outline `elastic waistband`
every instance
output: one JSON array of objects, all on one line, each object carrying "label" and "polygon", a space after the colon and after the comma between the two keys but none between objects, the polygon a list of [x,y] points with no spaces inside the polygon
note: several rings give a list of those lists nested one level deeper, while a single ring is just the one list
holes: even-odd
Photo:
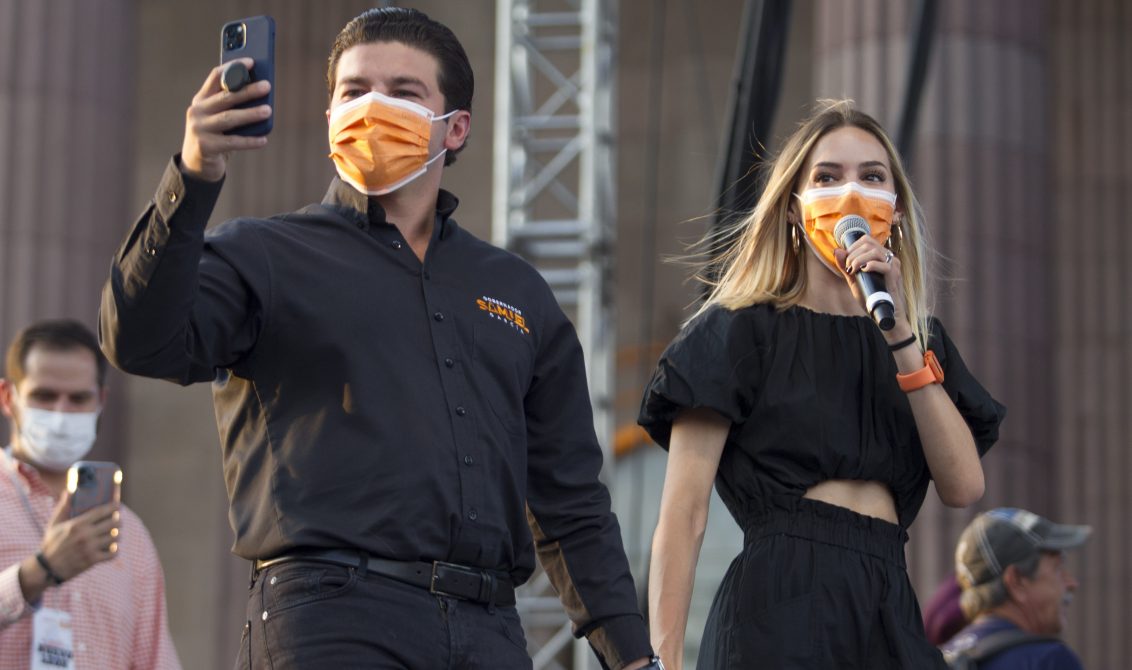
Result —
[{"label": "elastic waistband", "polygon": [[746,545],[750,545],[763,538],[779,535],[790,536],[827,544],[866,554],[905,567],[904,546],[908,540],[907,532],[901,527],[878,518],[862,515],[843,507],[804,498],[793,500],[790,508],[766,510],[753,514],[742,522]]},{"label": "elastic waistband", "polygon": [[283,555],[253,562],[256,573],[275,565],[292,562],[307,562],[329,564],[355,568],[364,573],[371,573],[387,577],[428,590],[430,593],[492,605],[511,606],[515,604],[514,586],[508,577],[497,575],[489,570],[465,566],[439,561],[397,561],[379,558],[351,549],[294,549]]}]

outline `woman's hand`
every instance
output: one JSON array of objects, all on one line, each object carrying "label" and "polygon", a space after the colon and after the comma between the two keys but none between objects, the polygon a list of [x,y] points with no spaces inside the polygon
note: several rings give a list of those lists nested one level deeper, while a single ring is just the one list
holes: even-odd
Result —
[{"label": "woman's hand", "polygon": [[864,307],[867,297],[862,294],[857,278],[858,273],[863,272],[875,273],[883,279],[885,290],[892,296],[896,325],[890,331],[884,331],[885,338],[891,344],[906,339],[913,333],[905,308],[905,300],[900,259],[891,251],[871,236],[865,235],[852,244],[847,250],[836,249],[834,253],[854,296]]}]

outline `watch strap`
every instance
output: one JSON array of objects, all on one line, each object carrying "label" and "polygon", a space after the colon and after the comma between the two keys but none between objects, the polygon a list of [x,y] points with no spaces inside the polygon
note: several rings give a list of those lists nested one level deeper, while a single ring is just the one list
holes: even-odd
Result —
[{"label": "watch strap", "polygon": [[924,367],[911,373],[895,375],[901,390],[907,393],[917,390],[934,383],[942,383],[944,379],[944,374],[933,351],[929,350],[924,353]]}]

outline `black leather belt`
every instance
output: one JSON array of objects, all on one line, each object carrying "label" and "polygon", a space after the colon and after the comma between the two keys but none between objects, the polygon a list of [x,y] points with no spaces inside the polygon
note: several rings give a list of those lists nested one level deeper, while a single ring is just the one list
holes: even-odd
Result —
[{"label": "black leather belt", "polygon": [[514,586],[509,578],[498,576],[487,570],[439,561],[397,561],[373,557],[357,551],[341,549],[306,549],[296,550],[274,558],[254,561],[257,573],[272,566],[290,562],[304,561],[352,567],[426,589],[431,593],[471,601],[502,606],[511,606],[515,604]]}]

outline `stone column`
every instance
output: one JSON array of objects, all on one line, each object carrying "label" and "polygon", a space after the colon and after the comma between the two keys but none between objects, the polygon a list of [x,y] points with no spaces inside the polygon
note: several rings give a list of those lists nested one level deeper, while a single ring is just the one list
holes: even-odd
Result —
[{"label": "stone column", "polygon": [[[95,327],[100,285],[107,272],[119,226],[129,217],[129,178],[132,153],[133,17],[129,0],[109,0],[97,3],[61,0],[34,2],[0,0],[0,346],[6,348],[17,331],[36,319],[70,317]],[[103,415],[100,440],[91,458],[121,459],[121,404],[113,397]],[[111,388],[120,387],[120,375],[110,379]]]},{"label": "stone column", "polygon": [[1056,441],[1053,484],[1060,521],[1091,524],[1095,529],[1088,546],[1071,556],[1069,565],[1081,583],[1070,611],[1069,640],[1087,667],[1121,667],[1132,652],[1132,642],[1127,633],[1128,595],[1132,590],[1128,512],[1131,508],[1129,438],[1132,433],[1132,394],[1128,381],[1132,368],[1132,296],[1127,270],[1132,238],[1128,231],[1132,175],[1126,167],[1132,144],[1132,75],[1128,72],[1132,59],[1132,9],[1122,0],[1087,0],[1077,3],[1051,3],[1051,68],[1054,94],[1049,97],[1052,132],[1051,139],[1052,247],[1046,270],[1055,280],[1049,294],[1056,307],[1052,357],[1042,362],[1049,370],[1057,421],[1050,439]]}]

